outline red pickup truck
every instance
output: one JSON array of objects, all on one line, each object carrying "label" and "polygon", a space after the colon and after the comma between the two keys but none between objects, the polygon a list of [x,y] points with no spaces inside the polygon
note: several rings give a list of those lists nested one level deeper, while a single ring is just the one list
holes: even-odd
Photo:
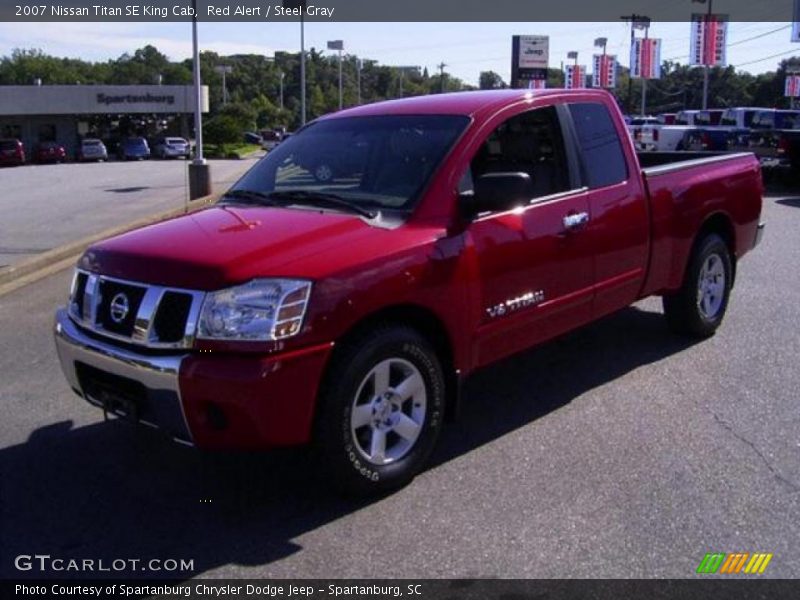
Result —
[{"label": "red pickup truck", "polygon": [[[68,302],[56,315],[55,339],[63,371],[75,392],[104,411],[163,429],[176,440],[207,449],[253,450],[312,442],[327,473],[349,490],[383,490],[407,483],[426,463],[445,419],[458,404],[460,382],[477,369],[607,315],[649,295],[662,295],[667,322],[674,331],[697,336],[711,336],[724,318],[739,259],[757,244],[764,226],[760,222],[762,186],[758,162],[751,154],[699,156],[649,153],[643,170],[612,96],[597,90],[503,90],[418,97],[357,107],[315,120],[269,153],[211,207],[96,243],[79,260]],[[342,168],[332,168],[323,182],[315,174],[330,158],[331,137],[339,139]]]}]

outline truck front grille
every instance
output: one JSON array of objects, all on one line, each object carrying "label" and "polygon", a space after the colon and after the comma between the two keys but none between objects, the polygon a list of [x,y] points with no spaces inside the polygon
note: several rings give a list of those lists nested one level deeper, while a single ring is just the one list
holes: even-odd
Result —
[{"label": "truck front grille", "polygon": [[165,342],[179,342],[185,334],[185,328],[193,297],[189,294],[169,291],[164,293],[155,317],[154,326],[154,331],[158,339]]},{"label": "truck front grille", "polygon": [[70,316],[79,325],[97,334],[127,343],[153,348],[170,349],[190,348],[194,341],[197,321],[204,296],[203,292],[165,287],[121,280],[78,270],[76,276],[70,305]]}]

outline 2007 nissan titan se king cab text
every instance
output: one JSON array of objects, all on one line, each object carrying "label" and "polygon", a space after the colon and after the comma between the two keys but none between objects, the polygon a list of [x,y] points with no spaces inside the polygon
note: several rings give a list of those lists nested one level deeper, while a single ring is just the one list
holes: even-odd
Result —
[{"label": "2007 nissan titan se king cab text", "polygon": [[662,295],[667,323],[674,331],[695,336],[711,336],[724,318],[739,259],[760,241],[763,187],[758,163],[752,154],[649,153],[641,166],[616,104],[607,92],[586,90],[502,90],[417,97],[357,107],[316,119],[263,158],[211,207],[102,241],[89,248],[78,263],[67,306],[56,313],[55,338],[62,368],[74,392],[109,413],[162,428],[175,439],[206,449],[251,450],[312,442],[325,473],[350,492],[382,490],[405,484],[424,467],[447,415],[454,414],[461,380],[477,369],[612,313],[648,295]]}]

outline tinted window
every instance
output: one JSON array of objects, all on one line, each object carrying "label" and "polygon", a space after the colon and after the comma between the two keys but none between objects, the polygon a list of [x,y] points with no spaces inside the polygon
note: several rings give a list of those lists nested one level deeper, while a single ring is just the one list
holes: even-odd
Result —
[{"label": "tinted window", "polygon": [[469,122],[468,117],[447,115],[386,115],[378,116],[332,118],[313,123],[277,146],[235,185],[233,189],[245,189],[263,192],[327,192],[367,208],[410,209],[412,205],[453,143]]},{"label": "tinted window", "polygon": [[546,196],[565,191],[570,190],[569,177],[563,140],[557,114],[553,106],[530,111],[516,116],[504,122],[490,134],[471,161],[470,169],[460,184],[460,191],[471,190],[471,182],[486,173],[517,172],[527,173],[530,177],[530,197],[534,198]]},{"label": "tinted window", "polygon": [[627,168],[618,133],[608,111],[604,105],[595,103],[581,103],[569,105],[583,159],[586,185],[591,188],[598,188],[618,183],[627,179]]}]

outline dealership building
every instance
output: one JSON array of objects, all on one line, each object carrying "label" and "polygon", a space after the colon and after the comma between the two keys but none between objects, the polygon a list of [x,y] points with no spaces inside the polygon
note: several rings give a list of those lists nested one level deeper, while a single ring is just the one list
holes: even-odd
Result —
[{"label": "dealership building", "polygon": [[[0,138],[18,138],[30,151],[40,142],[54,141],[64,146],[71,157],[82,137],[91,137],[112,140],[131,135],[153,135],[164,129],[174,135],[191,136],[195,99],[194,86],[168,85],[30,85],[26,86],[0,86]],[[202,112],[208,112],[208,88],[204,85],[201,91]]]}]

